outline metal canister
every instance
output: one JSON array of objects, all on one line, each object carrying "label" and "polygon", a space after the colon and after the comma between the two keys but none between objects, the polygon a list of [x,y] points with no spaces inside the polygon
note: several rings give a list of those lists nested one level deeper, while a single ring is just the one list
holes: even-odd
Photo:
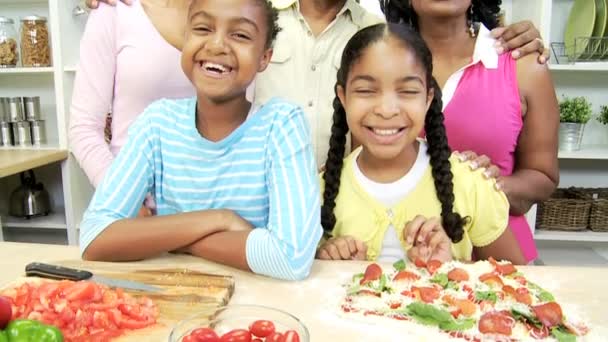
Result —
[{"label": "metal canister", "polygon": [[36,96],[32,97],[23,97],[23,101],[24,109],[25,119],[29,121],[41,120],[40,97]]},{"label": "metal canister", "polygon": [[22,121],[24,120],[22,98],[20,97],[11,97],[13,98],[9,98],[8,109],[9,109],[8,116],[9,122],[17,122]]},{"label": "metal canister", "polygon": [[13,145],[13,137],[12,124],[8,122],[0,122],[0,134],[2,142],[2,145],[6,146],[10,146]]},{"label": "metal canister", "polygon": [[0,122],[7,122],[9,121],[8,118],[9,107],[8,102],[9,104],[9,99],[4,97],[0,97]]},{"label": "metal canister", "polygon": [[33,145],[38,146],[45,143],[46,141],[46,134],[45,129],[44,120],[35,120],[37,121],[32,121],[30,122],[31,126],[31,133],[32,141]]},{"label": "metal canister", "polygon": [[13,132],[15,140],[15,146],[31,146],[32,142],[30,128],[30,121],[20,121],[13,123]]}]

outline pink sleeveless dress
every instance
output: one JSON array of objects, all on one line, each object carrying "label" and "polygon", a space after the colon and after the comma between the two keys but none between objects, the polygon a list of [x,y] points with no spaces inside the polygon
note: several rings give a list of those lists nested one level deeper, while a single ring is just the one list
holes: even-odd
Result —
[{"label": "pink sleeveless dress", "polygon": [[[452,150],[463,151],[470,150],[480,154],[485,154],[500,170],[502,176],[512,174],[515,163],[515,153],[518,137],[523,127],[520,98],[516,74],[516,61],[508,54],[499,55],[497,68],[486,68],[482,62],[478,62],[466,68],[451,99],[444,109],[446,130],[449,144]],[[531,230],[524,216],[510,216],[509,225],[517,239],[525,257],[529,261],[536,259],[538,254]]]}]

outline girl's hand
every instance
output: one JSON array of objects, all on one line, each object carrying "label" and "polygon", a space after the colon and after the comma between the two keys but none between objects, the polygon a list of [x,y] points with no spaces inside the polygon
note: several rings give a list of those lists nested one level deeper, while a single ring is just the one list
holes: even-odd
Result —
[{"label": "girl's hand", "polygon": [[403,236],[408,246],[412,246],[407,251],[408,258],[412,261],[420,259],[427,263],[430,260],[437,260],[442,262],[446,262],[452,260],[451,246],[452,242],[443,229],[440,219],[435,217],[428,219],[423,216],[419,215],[406,224],[403,230]]},{"label": "girl's hand", "polygon": [[342,237],[332,238],[325,242],[318,250],[316,256],[317,259],[328,260],[366,260],[367,252],[367,247],[365,243],[350,236],[340,236]]},{"label": "girl's hand", "polygon": [[471,170],[475,170],[481,168],[485,168],[485,171],[483,173],[484,177],[488,179],[493,178],[497,180],[496,189],[498,190],[502,189],[502,178],[500,174],[500,169],[496,165],[492,164],[490,158],[485,155],[478,155],[472,151],[465,151],[463,152],[455,152],[461,162],[470,162],[470,166]]}]

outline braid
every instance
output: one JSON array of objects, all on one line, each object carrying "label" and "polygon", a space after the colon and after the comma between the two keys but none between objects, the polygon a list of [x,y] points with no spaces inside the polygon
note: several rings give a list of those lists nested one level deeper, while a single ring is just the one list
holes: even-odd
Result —
[{"label": "braid", "polygon": [[431,84],[434,91],[434,97],[425,119],[425,127],[427,139],[428,149],[437,196],[441,203],[442,208],[441,213],[442,223],[447,234],[454,243],[461,241],[463,237],[463,227],[466,222],[466,218],[462,218],[459,214],[453,211],[454,194],[453,191],[453,176],[449,159],[451,152],[447,139],[445,127],[443,123],[444,119],[442,111],[441,91],[433,77]]},{"label": "braid", "polygon": [[326,235],[330,235],[336,223],[336,218],[334,212],[335,204],[335,200],[338,194],[340,186],[341,173],[343,164],[343,160],[345,152],[346,136],[348,129],[345,111],[342,104],[336,95],[333,102],[334,113],[333,114],[333,122],[331,130],[330,144],[323,177],[325,185],[323,196],[323,204],[321,210],[321,222]]}]

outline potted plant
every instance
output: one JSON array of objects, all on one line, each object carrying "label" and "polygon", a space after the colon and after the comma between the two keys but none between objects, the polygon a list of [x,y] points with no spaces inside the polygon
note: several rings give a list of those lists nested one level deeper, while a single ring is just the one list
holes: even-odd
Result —
[{"label": "potted plant", "polygon": [[559,103],[560,113],[559,149],[566,151],[574,151],[579,150],[584,130],[585,125],[591,117],[592,113],[591,104],[583,96],[571,98],[564,96],[563,100]]},{"label": "potted plant", "polygon": [[608,106],[601,106],[599,114],[597,120],[601,123],[605,125],[608,125]]}]

